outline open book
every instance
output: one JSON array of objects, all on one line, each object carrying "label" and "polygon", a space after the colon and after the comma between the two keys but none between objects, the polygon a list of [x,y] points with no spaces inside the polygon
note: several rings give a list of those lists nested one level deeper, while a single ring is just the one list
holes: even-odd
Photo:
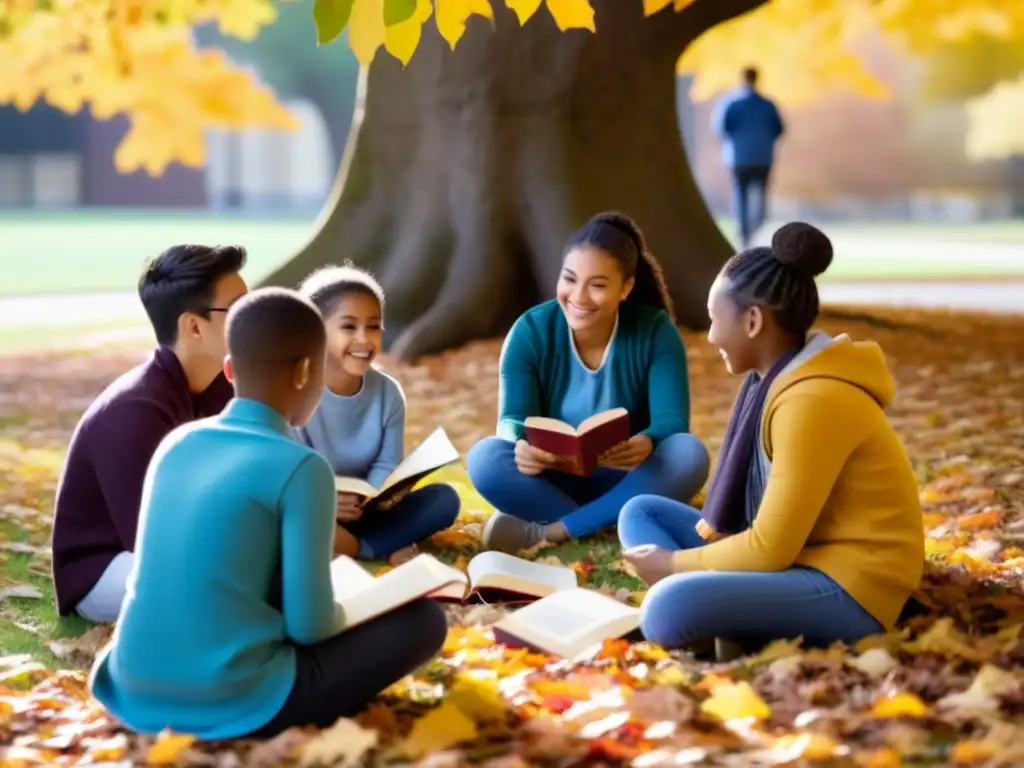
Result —
[{"label": "open book", "polygon": [[598,467],[598,457],[608,449],[630,439],[630,423],[628,411],[623,408],[616,408],[588,417],[575,428],[563,421],[546,417],[527,417],[524,422],[528,444],[564,458],[556,468],[560,471],[581,476],[589,476]]},{"label": "open book", "polygon": [[400,500],[423,478],[443,467],[458,461],[460,457],[443,428],[438,428],[419,445],[390,474],[378,490],[363,479],[347,477],[335,477],[336,491],[355,494],[362,497],[360,505],[365,512],[389,509]]},{"label": "open book", "polygon": [[356,561],[345,556],[336,557],[331,564],[331,576],[334,599],[344,609],[347,629],[422,597],[462,601],[476,594],[489,594],[498,598],[533,599],[562,590],[573,590],[578,586],[573,569],[526,561],[504,553],[485,552],[473,558],[468,567],[469,575],[426,554],[422,554],[378,577],[371,575]]},{"label": "open book", "polygon": [[492,626],[497,641],[510,646],[525,647],[570,659],[578,656],[607,639],[623,637],[638,629],[640,610],[595,591],[579,588],[571,590],[555,592],[506,616]]},{"label": "open book", "polygon": [[467,584],[453,584],[431,593],[431,597],[444,600],[466,601],[476,596],[489,602],[534,600],[561,590],[571,590],[577,587],[576,572],[567,567],[533,562],[497,551],[489,551],[478,554],[469,561],[467,568]]}]

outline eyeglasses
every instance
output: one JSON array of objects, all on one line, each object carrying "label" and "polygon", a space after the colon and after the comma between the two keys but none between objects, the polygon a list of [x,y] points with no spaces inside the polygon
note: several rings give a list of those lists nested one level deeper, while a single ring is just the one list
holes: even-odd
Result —
[{"label": "eyeglasses", "polygon": [[206,310],[208,312],[221,312],[228,313],[230,308],[224,307],[207,307]]}]

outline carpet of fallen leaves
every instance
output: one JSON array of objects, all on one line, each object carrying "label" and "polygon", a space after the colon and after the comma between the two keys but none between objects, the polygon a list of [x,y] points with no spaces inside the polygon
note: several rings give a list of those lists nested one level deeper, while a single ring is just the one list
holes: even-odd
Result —
[{"label": "carpet of fallen leaves", "polygon": [[[100,764],[301,766],[404,762],[443,767],[475,763],[497,767],[631,764],[637,768],[691,765],[826,765],[895,768],[902,765],[1024,765],[1024,636],[1024,592],[1022,586],[1024,520],[1024,320],[902,312],[882,314],[901,327],[842,320],[822,322],[822,328],[882,342],[900,387],[890,411],[919,473],[930,560],[917,614],[888,636],[871,638],[854,648],[803,650],[797,642],[779,641],[756,656],[717,666],[643,644],[609,642],[578,660],[561,660],[495,645],[486,627],[501,610],[484,606],[453,612],[451,631],[441,656],[412,678],[394,685],[358,717],[321,732],[292,730],[267,743],[199,743],[177,733],[142,738],[126,734],[88,697],[82,673],[49,671],[25,656],[0,659],[0,746],[0,766]],[[0,511],[32,533],[29,544],[0,541],[0,547],[35,553],[43,570],[54,473],[52,462],[33,452],[65,442],[81,410],[113,375],[139,358],[139,349],[98,354],[7,359],[0,368]],[[382,363],[403,382],[408,396],[410,440],[416,441],[441,422],[462,451],[494,429],[497,342],[476,344],[415,366]],[[693,400],[693,429],[716,452],[737,384],[699,334],[688,334]],[[470,505],[457,528],[435,540],[443,548],[473,548],[487,509]],[[58,657],[93,652],[107,632],[98,627],[82,638],[49,645]],[[21,599],[18,584],[0,582],[0,601]]]}]

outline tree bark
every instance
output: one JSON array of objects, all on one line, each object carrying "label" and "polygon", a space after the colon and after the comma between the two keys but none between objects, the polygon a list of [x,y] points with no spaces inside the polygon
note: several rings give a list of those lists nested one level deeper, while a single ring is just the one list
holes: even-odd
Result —
[{"label": "tree bark", "polygon": [[266,279],[268,284],[294,285],[315,268],[349,259],[377,274],[387,294],[386,343],[393,354],[408,359],[453,348],[471,340],[503,333],[519,313],[535,302],[553,296],[565,241],[574,229],[599,210],[617,209],[636,219],[663,267],[681,324],[706,327],[706,291],[731,250],[708,211],[685,157],[676,117],[675,64],[686,46],[712,26],[756,8],[766,0],[697,0],[677,14],[671,7],[645,19],[640,0],[592,0],[598,32],[559,31],[544,8],[522,27],[503,3],[496,3],[494,24],[475,16],[453,52],[430,21],[407,69],[382,51],[361,75],[352,130],[335,186],[309,243],[290,261]]}]

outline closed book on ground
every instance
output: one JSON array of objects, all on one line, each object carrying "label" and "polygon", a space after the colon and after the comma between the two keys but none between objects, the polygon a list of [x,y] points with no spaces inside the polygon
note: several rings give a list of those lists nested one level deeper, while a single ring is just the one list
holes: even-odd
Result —
[{"label": "closed book on ground", "polygon": [[559,456],[562,460],[554,469],[579,476],[588,476],[597,468],[599,456],[609,449],[630,439],[630,423],[628,411],[623,408],[616,408],[590,416],[575,427],[557,419],[545,417],[529,417],[524,420],[527,442],[532,446]]},{"label": "closed book on ground", "polygon": [[578,584],[575,571],[567,567],[534,562],[499,552],[489,551],[478,554],[469,561],[467,568],[468,583],[464,584],[452,584],[431,594],[435,599],[465,602],[478,598],[486,602],[529,602],[546,596],[558,591],[576,589]]},{"label": "closed book on ground", "polygon": [[509,646],[524,647],[569,659],[574,658],[609,639],[620,638],[633,632],[639,625],[640,610],[595,591],[578,588],[573,590],[557,591],[506,616],[492,626],[497,641]]},{"label": "closed book on ground", "polygon": [[366,512],[389,509],[406,495],[418,482],[439,469],[458,461],[460,457],[458,451],[451,442],[443,428],[438,428],[408,455],[384,481],[379,489],[375,488],[363,479],[347,477],[335,477],[335,488],[340,493],[351,493],[363,497],[359,505]]}]

